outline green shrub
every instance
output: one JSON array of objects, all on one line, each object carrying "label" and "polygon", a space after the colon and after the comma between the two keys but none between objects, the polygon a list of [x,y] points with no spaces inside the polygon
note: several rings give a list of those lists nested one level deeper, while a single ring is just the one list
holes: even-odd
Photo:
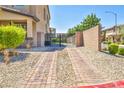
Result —
[{"label": "green shrub", "polygon": [[20,26],[16,27],[18,26],[10,25],[12,26],[9,25],[7,26],[0,26],[0,47],[4,49],[11,48],[15,48],[22,44],[24,42],[26,34],[26,31]]},{"label": "green shrub", "polygon": [[113,42],[109,41],[103,41],[104,44],[111,44]]},{"label": "green shrub", "polygon": [[[5,49],[11,48],[15,48],[19,46],[24,42],[26,34],[26,31],[20,26],[13,25],[9,25],[7,26],[0,26],[0,49],[3,50],[2,54],[4,55],[4,59],[3,59],[5,64],[8,64],[10,61],[9,55],[9,51]],[[15,56],[14,50],[13,53]]]},{"label": "green shrub", "polygon": [[110,43],[108,49],[110,54],[116,54],[118,51],[118,46],[119,48],[118,44],[112,43],[111,45]]},{"label": "green shrub", "polygon": [[59,42],[60,41],[59,38],[54,38],[53,37],[52,42]]},{"label": "green shrub", "polygon": [[108,42],[107,44],[111,44],[113,42],[109,41]]},{"label": "green shrub", "polygon": [[120,42],[115,42],[119,45],[123,43]]},{"label": "green shrub", "polygon": [[3,47],[0,43],[0,52],[3,48]]},{"label": "green shrub", "polygon": [[119,48],[118,51],[119,56],[120,55],[124,55],[124,48]]},{"label": "green shrub", "polygon": [[121,44],[124,45],[124,41],[122,41]]}]

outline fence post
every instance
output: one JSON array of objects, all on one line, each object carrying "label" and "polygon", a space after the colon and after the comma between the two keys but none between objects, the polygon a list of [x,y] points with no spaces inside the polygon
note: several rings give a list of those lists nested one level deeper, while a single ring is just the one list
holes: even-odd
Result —
[{"label": "fence post", "polygon": [[75,40],[76,42],[76,47],[84,46],[83,45],[83,32],[76,32]]}]

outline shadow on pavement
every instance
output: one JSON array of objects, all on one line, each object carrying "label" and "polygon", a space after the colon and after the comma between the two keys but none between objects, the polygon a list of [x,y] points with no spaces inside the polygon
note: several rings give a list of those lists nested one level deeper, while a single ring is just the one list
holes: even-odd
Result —
[{"label": "shadow on pavement", "polygon": [[43,47],[33,47],[32,49],[20,48],[16,49],[21,52],[51,52],[63,50],[66,46],[67,48],[67,45],[62,44],[61,46],[58,44],[52,44],[54,45]]},{"label": "shadow on pavement", "polygon": [[[29,53],[19,53],[19,55],[13,56],[8,57],[10,58],[10,62],[18,62],[16,61],[23,62],[29,55]],[[0,54],[0,63],[4,62],[3,61],[3,56],[4,55]]]}]

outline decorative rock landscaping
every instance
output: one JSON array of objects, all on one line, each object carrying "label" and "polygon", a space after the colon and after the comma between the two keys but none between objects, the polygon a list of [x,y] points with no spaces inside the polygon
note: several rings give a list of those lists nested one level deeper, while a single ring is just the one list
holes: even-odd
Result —
[{"label": "decorative rock landscaping", "polygon": [[124,79],[124,57],[122,56],[115,56],[105,53],[91,50],[83,47],[73,48],[67,47],[69,48],[65,48],[62,50],[58,50],[43,52],[31,52],[27,54],[23,53],[15,59],[17,57],[13,57],[13,62],[9,63],[11,64],[5,65],[4,63],[0,63],[0,87],[19,87],[32,88],[37,87],[35,88],[46,87],[71,87],[87,85],[106,83],[113,82],[115,81]]},{"label": "decorative rock landscaping", "polygon": [[39,54],[29,54],[24,61],[17,61],[13,63],[12,61],[10,64],[6,65],[4,63],[0,63],[0,87],[19,87],[20,85],[21,79],[22,81],[25,77],[27,71],[31,71],[29,70],[33,68],[32,67],[35,63],[36,65],[36,58],[38,58]]},{"label": "decorative rock landscaping", "polygon": [[72,64],[66,49],[63,50],[58,52],[57,61],[57,70],[56,68],[57,72],[57,87],[66,87],[64,86],[69,87],[77,85],[76,84],[75,78],[75,74],[73,69]]},{"label": "decorative rock landscaping", "polygon": [[95,51],[84,48],[80,48],[79,50],[85,55],[84,57],[88,59],[90,59],[90,64],[94,65],[98,70],[99,71],[104,74],[105,78],[106,77],[111,81],[120,80],[124,79],[124,57],[120,56],[121,57],[112,55],[106,53]]}]

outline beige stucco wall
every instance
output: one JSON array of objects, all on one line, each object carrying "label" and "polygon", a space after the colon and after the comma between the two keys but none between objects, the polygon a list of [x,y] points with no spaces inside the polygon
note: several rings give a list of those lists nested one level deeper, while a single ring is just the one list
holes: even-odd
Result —
[{"label": "beige stucco wall", "polygon": [[33,24],[33,46],[37,46],[37,36],[36,27],[36,23],[33,22],[32,26]]},{"label": "beige stucco wall", "polygon": [[98,26],[100,25],[96,26],[92,28],[85,31],[83,31],[83,40],[84,38],[83,42],[84,40],[84,46],[90,48],[94,50],[101,50],[100,37],[100,26]]},{"label": "beige stucco wall", "polygon": [[[34,42],[35,42],[34,46],[38,45],[37,44],[37,32],[41,32],[41,46],[44,46],[45,37],[45,33],[48,32],[49,28],[49,22],[50,18],[48,9],[47,5],[30,5],[30,13],[36,16],[40,21],[36,23],[36,30]],[[47,15],[49,19],[47,20],[44,20],[44,8],[46,12],[45,11],[46,15],[45,13],[46,19],[47,19]],[[46,27],[47,24],[47,29]]]},{"label": "beige stucco wall", "polygon": [[[91,49],[97,51],[101,51],[101,35],[100,37],[101,33],[101,29],[100,25],[98,25],[96,26],[91,28],[87,30],[79,32],[75,32],[77,33],[73,36],[76,38],[70,37],[67,39],[67,42],[75,44],[78,48],[79,47],[83,46]],[[73,40],[74,39],[76,40]]]},{"label": "beige stucco wall", "polygon": [[27,37],[31,37],[34,38],[33,32],[34,28],[33,25],[34,27],[33,22],[31,19],[28,19],[27,22]]}]

